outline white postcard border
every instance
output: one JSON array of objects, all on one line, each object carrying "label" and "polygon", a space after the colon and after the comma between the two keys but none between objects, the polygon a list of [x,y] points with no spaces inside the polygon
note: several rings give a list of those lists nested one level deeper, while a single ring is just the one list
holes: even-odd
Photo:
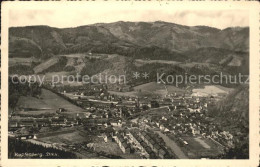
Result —
[{"label": "white postcard border", "polygon": [[[125,166],[187,166],[231,166],[237,167],[254,166],[258,166],[259,162],[259,42],[259,14],[260,8],[258,2],[234,1],[186,1],[147,1],[143,2],[131,1],[122,2],[118,1],[109,1],[67,2],[66,1],[60,2],[19,2],[2,2],[2,18],[1,27],[2,37],[1,46],[2,78],[1,107],[2,111],[1,120],[1,164],[4,166],[50,166]],[[51,160],[41,159],[26,159],[20,160],[7,158],[8,112],[8,84],[7,82],[8,74],[8,13],[9,9],[35,9],[33,10],[63,8],[72,11],[81,8],[95,7],[101,10],[109,5],[112,8],[131,9],[135,8],[142,9],[152,9],[169,10],[180,9],[203,10],[227,10],[236,9],[247,10],[250,14],[250,93],[250,142],[250,160],[178,160],[128,160],[115,160],[93,159],[59,160],[55,159]]]}]

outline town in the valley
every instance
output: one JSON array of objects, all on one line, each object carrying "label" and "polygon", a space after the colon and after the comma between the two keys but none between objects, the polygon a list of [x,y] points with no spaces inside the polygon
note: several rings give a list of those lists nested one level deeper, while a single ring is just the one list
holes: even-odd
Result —
[{"label": "town in the valley", "polygon": [[[8,158],[77,159],[190,159],[249,159],[249,85],[246,77],[249,73],[249,27],[229,27],[222,29],[205,26],[185,26],[169,22],[160,21],[148,22],[135,22],[120,21],[116,22],[93,24],[71,28],[55,28],[48,26],[9,27],[9,73],[8,92]],[[193,82],[179,82],[175,79],[179,76],[191,78]],[[246,76],[240,81],[237,76]],[[212,78],[200,78],[207,75]],[[77,79],[73,83],[73,77]],[[91,80],[94,75],[96,79]]]},{"label": "town in the valley", "polygon": [[[21,86],[28,94],[24,96],[20,96],[16,105],[9,113],[9,136],[35,144],[75,153],[80,158],[98,158],[102,157],[107,158],[168,159],[207,158],[221,158],[227,148],[233,148],[234,136],[240,134],[233,134],[228,130],[222,129],[221,125],[214,123],[213,119],[210,114],[208,108],[213,106],[220,100],[226,97],[232,90],[221,86],[211,85],[196,89],[182,89],[174,86],[151,82],[134,87],[132,92],[116,91],[110,91],[105,84],[90,84],[74,87],[60,85],[62,84],[53,85],[47,82],[40,86],[36,83],[32,84],[29,83],[24,85],[20,84],[14,84],[13,87],[17,87]],[[154,94],[155,91],[159,91],[163,94]]]}]

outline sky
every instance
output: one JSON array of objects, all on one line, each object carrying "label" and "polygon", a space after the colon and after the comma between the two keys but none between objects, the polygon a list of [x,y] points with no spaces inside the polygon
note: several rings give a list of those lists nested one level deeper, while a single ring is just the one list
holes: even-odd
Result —
[{"label": "sky", "polygon": [[148,22],[161,21],[170,22],[183,25],[192,26],[202,25],[206,26],[215,27],[221,29],[229,27],[235,27],[240,26],[242,27],[249,26],[249,15],[248,11],[244,10],[203,10],[205,11],[197,10],[148,10],[150,9],[142,10],[138,10],[116,9],[118,10],[108,8],[105,10],[100,10],[92,9],[84,10],[80,9],[72,12],[67,10],[62,9],[48,10],[18,10],[9,10],[9,27],[25,26],[34,25],[47,25],[52,27],[63,28],[74,27],[98,23],[107,23],[119,21],[132,21],[136,22],[141,21]]}]

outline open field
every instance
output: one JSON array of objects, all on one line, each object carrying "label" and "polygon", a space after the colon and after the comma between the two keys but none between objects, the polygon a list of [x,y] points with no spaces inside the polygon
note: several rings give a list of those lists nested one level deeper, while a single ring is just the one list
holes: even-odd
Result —
[{"label": "open field", "polygon": [[56,64],[57,62],[58,64],[59,58],[57,57],[53,57],[48,60],[40,64],[33,69],[35,73],[39,73],[43,71]]},{"label": "open field", "polygon": [[242,58],[237,56],[233,56],[233,60],[232,58],[231,62],[228,63],[229,66],[241,66],[242,64],[243,59]]},{"label": "open field", "polygon": [[214,143],[214,142],[209,139],[201,137],[202,136],[187,136],[183,137],[180,138],[184,139],[187,143],[188,141],[188,145],[184,146],[188,153],[188,156],[191,158],[196,158],[213,157],[218,155],[222,153],[222,148]]},{"label": "open field", "polygon": [[125,92],[111,91],[107,91],[111,94],[118,95],[119,96],[123,96],[136,97],[136,92],[134,91],[129,92]]},{"label": "open field", "polygon": [[18,101],[17,106],[21,108],[28,108],[37,109],[48,110],[52,109],[50,105],[49,107],[49,105],[45,103],[43,99],[39,99],[34,97],[29,96],[27,97],[28,96],[24,97],[26,96],[21,96]]},{"label": "open field", "polygon": [[139,96],[137,97],[152,96],[165,96],[166,94],[177,93],[184,93],[185,91],[185,90],[178,88],[172,85],[167,85],[159,84],[155,82],[150,82],[145,84],[144,84],[134,87],[134,91],[128,92],[123,92],[109,91],[109,93],[121,96],[127,96],[134,97]]},{"label": "open field", "polygon": [[93,147],[95,148],[95,151],[99,152],[103,151],[109,154],[121,156],[123,153],[119,147],[118,144],[109,140],[108,140],[107,144],[106,142],[103,141],[105,140],[101,140],[99,141],[94,143]]},{"label": "open field", "polygon": [[145,64],[160,63],[161,64],[176,65],[180,63],[180,62],[175,61],[163,60],[150,60],[136,59],[135,62],[136,67],[137,66],[141,66]]},{"label": "open field", "polygon": [[[46,73],[43,75],[44,74],[39,74],[39,76],[43,81],[43,78],[45,82],[50,82],[55,81],[53,82],[58,84],[55,86],[58,86],[60,84],[64,85],[77,86],[82,86],[83,84],[82,82],[78,81],[77,80],[73,73],[74,72],[59,71],[61,72],[50,72]],[[74,78],[75,80],[76,81],[72,81],[70,82],[66,80],[72,78],[70,79]]]},{"label": "open field", "polygon": [[53,78],[55,82],[56,81],[58,80],[55,80],[59,78],[61,81],[63,75],[64,76],[68,76],[72,73],[64,71],[63,71],[59,72],[50,72],[43,74],[39,74],[39,75],[40,78],[44,78],[44,81],[48,81],[51,82],[52,80]]},{"label": "open field", "polygon": [[83,112],[84,110],[79,107],[72,104],[66,100],[62,98],[48,90],[44,89],[42,89],[42,94],[41,96],[43,100],[43,102],[55,109],[57,109],[61,107],[67,109],[68,111],[77,112]]},{"label": "open field", "polygon": [[92,53],[94,54],[82,53],[77,53],[73,54],[69,54],[63,55],[59,55],[60,57],[75,58],[86,58],[84,57],[93,58],[105,58],[107,59],[115,57],[115,55],[111,54],[100,54]]},{"label": "open field", "polygon": [[87,55],[86,53],[77,53],[75,54],[70,54],[62,55],[58,55],[61,57],[74,58],[81,58]]},{"label": "open field", "polygon": [[87,141],[87,138],[80,133],[81,132],[75,131],[74,132],[68,131],[67,133],[65,132],[60,134],[52,135],[46,137],[42,137],[37,140],[39,140],[47,143],[51,143],[66,144],[71,144],[83,142]]},{"label": "open field", "polygon": [[170,93],[182,93],[186,91],[184,90],[183,90],[172,85],[168,85],[160,84],[155,82],[151,82],[149,83],[144,84],[134,87],[135,92],[136,91],[141,90],[143,92],[147,92],[158,95],[163,96]]},{"label": "open field", "polygon": [[198,65],[199,66],[204,66],[208,67],[213,66],[212,64],[208,63],[203,63],[195,62],[192,62],[188,63],[180,63],[179,66],[181,67],[185,67],[190,68],[194,67]]},{"label": "open field", "polygon": [[40,97],[40,99],[33,97],[20,97],[19,101],[17,106],[21,108],[26,108],[35,109],[35,111],[25,112],[26,113],[36,112],[40,114],[40,113],[49,112],[55,112],[60,108],[64,108],[70,112],[77,113],[83,112],[85,111],[81,108],[72,104],[66,100],[52,92],[48,90],[44,89],[42,89],[41,99]]},{"label": "open field", "polygon": [[9,67],[19,65],[24,65],[31,66],[32,62],[34,61],[34,62],[36,61],[31,58],[9,58]]},{"label": "open field", "polygon": [[215,96],[223,94],[222,95],[228,94],[233,90],[232,88],[228,88],[218,85],[206,85],[208,86],[204,86],[204,88],[193,89],[193,95],[196,96],[206,96],[213,95]]}]

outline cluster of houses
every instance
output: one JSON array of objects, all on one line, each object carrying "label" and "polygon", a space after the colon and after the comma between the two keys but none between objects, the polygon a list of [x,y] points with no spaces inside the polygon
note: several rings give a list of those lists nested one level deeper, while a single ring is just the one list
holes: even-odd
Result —
[{"label": "cluster of houses", "polygon": [[127,153],[129,154],[131,150],[132,149],[133,149],[129,143],[128,142],[126,138],[123,138],[125,137],[121,134],[117,134],[114,136],[113,137],[115,141],[118,145],[120,149],[121,149],[123,153]]},{"label": "cluster of houses", "polygon": [[152,156],[151,159],[153,156],[153,152],[156,156],[157,157],[163,159],[167,159],[172,157],[174,155],[166,148],[164,140],[157,134],[151,131],[138,131],[140,132],[135,132],[133,136],[137,137],[137,139],[140,138],[139,141],[141,141],[141,143],[146,143],[140,145],[146,145],[152,149],[150,151],[149,148],[147,153]]},{"label": "cluster of houses", "polygon": [[[169,107],[168,110],[170,112],[165,112],[158,117],[158,114],[154,115],[148,115],[138,120],[138,124],[145,124],[150,127],[160,129],[162,132],[174,134],[175,136],[190,135],[192,136],[201,135],[205,137],[211,138],[215,140],[223,145],[227,145],[231,146],[233,137],[230,133],[226,131],[222,131],[217,125],[215,125],[211,118],[206,116],[205,111],[206,109],[201,107],[204,106],[204,103],[192,103],[189,105],[182,105],[184,104],[176,105],[178,109]],[[192,106],[197,106],[193,108],[202,109],[198,112],[191,112],[187,109]],[[162,110],[164,109],[160,109],[160,111]]]},{"label": "cluster of houses", "polygon": [[140,136],[139,137],[138,131],[131,131],[128,133],[129,139],[129,140],[136,149],[140,151],[140,155],[148,159],[149,157],[149,159],[153,159],[157,158],[156,154],[152,151],[151,147],[146,144]]},{"label": "cluster of houses", "polygon": [[42,127],[57,126],[70,127],[76,125],[78,125],[78,121],[76,118],[66,117],[61,117],[43,118],[37,118],[30,117],[26,118],[20,118],[18,119],[14,118],[10,118],[9,123],[9,130],[13,129],[14,130],[18,128],[27,127]]},{"label": "cluster of houses", "polygon": [[123,153],[130,153],[134,152],[138,153],[141,157],[149,159],[168,159],[173,157],[173,153],[166,148],[164,141],[159,135],[151,131],[147,132],[143,131],[141,131],[137,128],[129,128],[124,131],[122,133],[122,131],[118,133],[114,136],[113,137],[115,141],[116,142]]},{"label": "cluster of houses", "polygon": [[218,132],[219,131],[215,131],[209,136],[218,142],[227,147],[233,147],[234,142],[233,141],[233,136],[230,132],[226,131]]}]

